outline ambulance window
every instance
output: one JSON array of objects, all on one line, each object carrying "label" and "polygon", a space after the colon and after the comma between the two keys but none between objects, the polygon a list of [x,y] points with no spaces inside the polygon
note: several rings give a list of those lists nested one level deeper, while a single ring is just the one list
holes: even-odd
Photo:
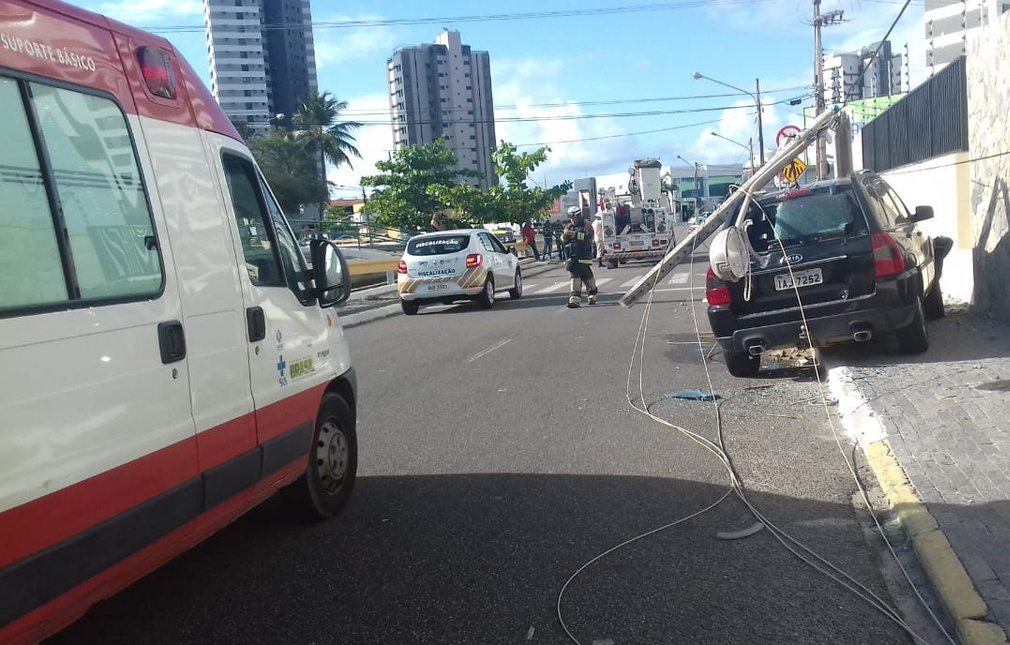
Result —
[{"label": "ambulance window", "polygon": [[52,178],[67,230],[70,254],[82,300],[116,299],[159,294],[162,288],[163,275],[153,222],[125,117],[117,105],[108,99],[63,89],[32,83],[30,87],[42,139],[51,166]]},{"label": "ambulance window", "polygon": [[223,164],[233,203],[247,271],[252,284],[256,286],[286,286],[273,239],[273,233],[259,189],[255,168],[249,161],[233,155],[223,155]]},{"label": "ambulance window", "polygon": [[259,174],[259,186],[271,218],[281,259],[287,278],[287,285],[303,303],[309,304],[311,300],[306,281],[307,272],[304,259],[294,236],[291,232],[287,221],[280,208],[267,188],[265,180]]},{"label": "ambulance window", "polygon": [[17,84],[14,80],[0,79],[0,105],[8,106],[4,119],[0,119],[0,138],[5,144],[0,168],[0,309],[20,308],[55,303],[68,300],[68,291],[42,172]]}]

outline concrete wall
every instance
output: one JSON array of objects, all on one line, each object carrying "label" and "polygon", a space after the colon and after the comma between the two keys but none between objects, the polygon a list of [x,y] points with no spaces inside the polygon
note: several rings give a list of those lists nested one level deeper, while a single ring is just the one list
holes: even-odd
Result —
[{"label": "concrete wall", "polygon": [[934,219],[923,222],[922,227],[930,236],[945,236],[954,240],[954,246],[944,262],[941,286],[945,296],[967,303],[973,303],[974,286],[973,257],[974,237],[972,233],[972,212],[969,157],[968,153],[961,152],[938,157],[925,162],[908,166],[882,173],[887,182],[892,186],[911,211],[918,205],[933,206],[935,214]]},{"label": "concrete wall", "polygon": [[1010,201],[1010,84],[1005,81],[1010,77],[1010,14],[1004,14],[986,29],[977,30],[969,39],[967,49],[967,78],[970,162],[970,198],[974,254],[974,302],[980,309],[1010,320]]}]

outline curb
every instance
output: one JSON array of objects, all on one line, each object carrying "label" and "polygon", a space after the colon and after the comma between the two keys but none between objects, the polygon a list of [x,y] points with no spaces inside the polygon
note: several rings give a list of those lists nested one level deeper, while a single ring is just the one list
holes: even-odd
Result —
[{"label": "curb", "polygon": [[338,316],[339,323],[344,330],[367,323],[397,315],[402,314],[402,308],[398,301],[396,304],[371,309],[342,317]]},{"label": "curb", "polygon": [[831,393],[839,402],[838,412],[847,435],[862,448],[869,467],[878,481],[891,509],[897,517],[913,546],[914,550],[942,605],[955,626],[963,645],[1007,645],[1007,638],[1002,628],[985,620],[989,612],[988,606],[979,594],[956,553],[936,521],[917,493],[891,448],[886,431],[853,380],[851,372],[847,367],[830,367],[827,379]]}]

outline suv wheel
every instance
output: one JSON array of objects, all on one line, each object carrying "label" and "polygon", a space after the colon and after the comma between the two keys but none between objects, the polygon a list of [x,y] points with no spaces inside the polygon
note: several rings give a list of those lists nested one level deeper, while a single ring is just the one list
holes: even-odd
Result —
[{"label": "suv wheel", "polygon": [[936,280],[933,287],[923,302],[923,307],[926,318],[931,319],[936,319],[944,317],[945,311],[942,290],[938,279]]},{"label": "suv wheel", "polygon": [[414,315],[418,313],[419,309],[419,305],[416,301],[411,301],[401,300],[401,307],[403,311],[406,315]]},{"label": "suv wheel", "polygon": [[927,332],[922,298],[921,296],[916,299],[916,312],[912,321],[904,327],[897,329],[895,333],[900,352],[907,354],[920,353],[925,352],[929,346],[928,332]]},{"label": "suv wheel", "polygon": [[728,370],[733,377],[753,377],[758,374],[760,367],[760,356],[752,356],[746,352],[729,352],[723,351],[724,359]]}]

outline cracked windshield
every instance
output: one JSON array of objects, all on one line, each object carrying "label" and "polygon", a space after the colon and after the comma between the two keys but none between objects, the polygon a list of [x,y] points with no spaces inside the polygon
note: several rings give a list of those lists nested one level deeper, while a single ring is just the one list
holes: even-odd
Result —
[{"label": "cracked windshield", "polygon": [[0,445],[0,645],[373,645],[703,645],[1006,645],[1010,622],[1010,150],[1010,0],[515,0],[511,2],[312,0],[0,0]]}]

